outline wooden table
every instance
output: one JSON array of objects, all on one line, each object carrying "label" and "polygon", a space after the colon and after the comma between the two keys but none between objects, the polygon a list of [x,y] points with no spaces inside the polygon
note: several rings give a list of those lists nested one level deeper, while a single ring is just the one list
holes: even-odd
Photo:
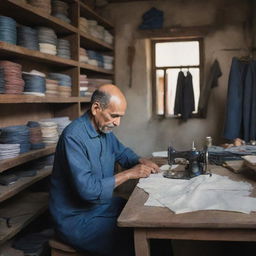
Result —
[{"label": "wooden table", "polygon": [[[155,207],[143,206],[149,195],[143,190],[136,187],[118,219],[118,225],[121,227],[134,227],[134,233],[136,256],[150,256],[149,245],[149,239],[157,238],[160,239],[173,239],[196,240],[219,241],[256,241],[256,213],[247,214],[223,211],[214,211],[210,210],[206,211],[202,211],[180,214],[175,214],[167,208],[159,207]],[[235,174],[224,168],[215,166],[216,167],[211,167],[213,173],[229,176],[232,180],[245,180],[253,184],[254,188],[252,192],[252,196],[256,197],[256,177],[255,173],[251,172],[240,174]]]}]

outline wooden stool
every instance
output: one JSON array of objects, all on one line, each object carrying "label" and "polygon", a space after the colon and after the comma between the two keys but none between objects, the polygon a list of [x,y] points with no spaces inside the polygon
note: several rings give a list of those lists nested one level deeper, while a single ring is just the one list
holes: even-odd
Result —
[{"label": "wooden stool", "polygon": [[81,253],[77,252],[75,249],[68,245],[55,239],[51,239],[49,242],[49,244],[51,248],[51,256],[93,256],[90,254],[82,252],[84,253]]}]

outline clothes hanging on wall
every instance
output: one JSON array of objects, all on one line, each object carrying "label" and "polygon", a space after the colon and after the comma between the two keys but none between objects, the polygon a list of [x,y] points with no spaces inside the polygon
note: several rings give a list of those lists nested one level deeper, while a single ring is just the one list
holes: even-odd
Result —
[{"label": "clothes hanging on wall", "polygon": [[227,98],[226,117],[224,132],[224,137],[228,139],[234,139],[238,137],[243,139],[247,142],[256,139],[256,62],[252,60],[241,60],[235,57],[232,60],[231,71],[230,69]]},{"label": "clothes hanging on wall", "polygon": [[177,85],[176,90],[175,103],[174,108],[174,112],[175,116],[180,114],[182,120],[186,121],[186,120],[192,116],[192,113],[195,109],[194,94],[193,85],[193,81],[191,73],[188,71],[186,77],[182,71],[180,71],[178,75]]},{"label": "clothes hanging on wall", "polygon": [[222,73],[220,68],[219,63],[216,59],[211,66],[210,70],[209,75],[205,84],[200,93],[199,103],[198,108],[198,112],[200,116],[205,118],[207,114],[207,111],[209,99],[211,93],[211,89],[218,86],[218,78],[222,76]]}]

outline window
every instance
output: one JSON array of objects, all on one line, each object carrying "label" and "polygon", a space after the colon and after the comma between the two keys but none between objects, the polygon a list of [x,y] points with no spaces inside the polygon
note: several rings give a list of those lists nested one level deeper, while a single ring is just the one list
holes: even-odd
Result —
[{"label": "window", "polygon": [[197,38],[196,39],[180,40],[152,40],[153,66],[153,91],[154,111],[158,116],[173,117],[174,115],[174,106],[175,102],[177,81],[179,72],[182,71],[186,77],[188,70],[192,76],[194,96],[195,108],[193,115],[197,113],[198,104],[200,93],[200,83],[202,76],[202,40]]}]

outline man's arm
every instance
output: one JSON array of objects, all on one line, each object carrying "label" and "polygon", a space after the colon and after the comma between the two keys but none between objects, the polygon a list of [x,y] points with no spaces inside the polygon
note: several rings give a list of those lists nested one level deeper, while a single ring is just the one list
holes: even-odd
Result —
[{"label": "man's arm", "polygon": [[144,178],[148,177],[151,173],[155,172],[153,168],[142,164],[138,164],[131,168],[119,173],[115,175],[115,187],[116,187],[127,181],[131,179],[135,179]]},{"label": "man's arm", "polygon": [[129,169],[119,173],[115,175],[115,187],[119,186],[120,185],[128,180],[133,179],[145,178],[149,176],[151,173],[155,173],[159,172],[159,167],[153,162],[152,161],[145,158],[140,158],[139,160],[140,164],[136,165],[133,167]]}]

